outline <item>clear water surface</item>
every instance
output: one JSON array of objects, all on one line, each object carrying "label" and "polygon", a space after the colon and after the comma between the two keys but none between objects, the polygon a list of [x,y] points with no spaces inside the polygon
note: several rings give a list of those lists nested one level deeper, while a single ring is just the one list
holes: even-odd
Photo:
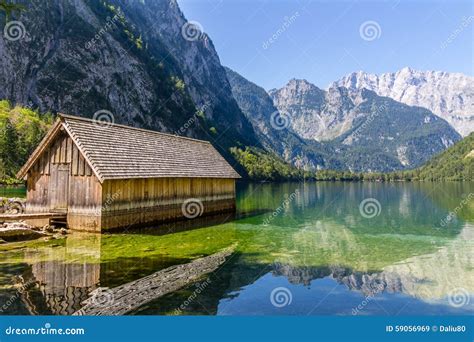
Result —
[{"label": "clear water surface", "polygon": [[101,235],[74,233],[64,239],[0,244],[0,314],[71,314],[80,309],[93,290],[99,287],[114,288],[171,266],[188,262],[233,246],[234,254],[215,272],[184,288],[134,308],[130,314],[149,315],[161,314],[224,315],[402,315],[417,314],[444,315],[474,313],[474,206],[473,200],[474,183],[311,183],[238,184],[237,216],[204,217],[194,221],[182,222],[146,229]]}]

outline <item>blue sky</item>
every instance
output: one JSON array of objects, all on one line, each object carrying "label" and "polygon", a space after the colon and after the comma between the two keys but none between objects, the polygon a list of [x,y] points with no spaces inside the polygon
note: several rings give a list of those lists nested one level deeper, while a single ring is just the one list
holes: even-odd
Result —
[{"label": "blue sky", "polygon": [[472,76],[474,72],[473,44],[474,38],[474,0],[431,1],[422,0],[338,1],[278,0],[177,0],[187,19],[199,22],[212,40],[223,64],[235,70],[250,80],[267,89],[284,86],[290,78],[304,78],[324,89],[333,81],[351,72],[361,70],[373,73],[396,71],[406,66],[421,70],[438,70],[452,72],[461,72]]}]

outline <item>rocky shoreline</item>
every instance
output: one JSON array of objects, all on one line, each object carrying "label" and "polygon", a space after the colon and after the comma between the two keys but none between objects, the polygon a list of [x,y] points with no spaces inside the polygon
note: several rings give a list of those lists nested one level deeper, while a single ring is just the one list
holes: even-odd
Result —
[{"label": "rocky shoreline", "polygon": [[38,239],[39,238],[55,239],[63,237],[67,234],[67,230],[64,228],[60,228],[50,225],[46,225],[43,227],[35,227],[30,225],[23,221],[17,221],[13,222],[6,222],[0,223],[0,244]]},{"label": "rocky shoreline", "polygon": [[[67,234],[67,230],[64,228],[59,228],[52,225],[47,225],[40,227],[33,226],[20,219],[20,216],[18,221],[7,222],[0,219],[0,244],[11,242],[27,241],[41,238],[54,239],[62,237]],[[23,213],[25,209],[25,198],[10,198],[0,197],[0,214],[15,215]]]}]

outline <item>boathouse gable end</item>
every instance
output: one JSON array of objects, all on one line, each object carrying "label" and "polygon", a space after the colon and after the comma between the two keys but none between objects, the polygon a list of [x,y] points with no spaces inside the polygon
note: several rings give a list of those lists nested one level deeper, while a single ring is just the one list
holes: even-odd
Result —
[{"label": "boathouse gable end", "polygon": [[61,115],[17,176],[27,180],[27,213],[66,213],[68,227],[72,229],[99,232],[109,229],[144,225],[178,219],[187,219],[217,212],[235,210],[235,180],[240,177],[211,144],[203,141],[114,124],[106,124],[87,119],[65,115]]}]

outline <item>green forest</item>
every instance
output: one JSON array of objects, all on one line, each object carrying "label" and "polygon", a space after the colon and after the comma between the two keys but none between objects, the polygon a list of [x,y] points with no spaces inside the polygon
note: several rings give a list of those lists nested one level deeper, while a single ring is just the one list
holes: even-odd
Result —
[{"label": "green forest", "polygon": [[384,173],[352,173],[348,171],[320,170],[315,172],[303,171],[298,169],[283,161],[277,156],[259,151],[258,149],[248,148],[244,150],[237,148],[230,149],[234,157],[245,169],[250,179],[275,181],[282,180],[299,180],[336,181],[439,181],[443,180],[450,181],[470,181],[474,179],[474,132],[470,135],[436,156],[423,166],[413,170]]},{"label": "green forest", "polygon": [[432,159],[426,164],[420,168],[414,171],[407,171],[403,173],[404,179],[425,180],[466,180],[473,180],[474,170],[474,133],[471,134]]},{"label": "green forest", "polygon": [[276,155],[254,148],[247,147],[245,150],[240,148],[231,148],[231,154],[244,169],[250,179],[255,180],[275,181],[296,180],[315,180],[334,181],[357,180],[362,180],[363,175],[344,171],[325,170],[313,171],[305,171],[297,168],[286,162]]},{"label": "green forest", "polygon": [[36,111],[18,106],[12,107],[8,101],[4,100],[0,102],[0,183],[7,184],[21,183],[15,177],[17,172],[25,162],[43,137],[53,122],[53,116],[50,114],[40,114]]}]

